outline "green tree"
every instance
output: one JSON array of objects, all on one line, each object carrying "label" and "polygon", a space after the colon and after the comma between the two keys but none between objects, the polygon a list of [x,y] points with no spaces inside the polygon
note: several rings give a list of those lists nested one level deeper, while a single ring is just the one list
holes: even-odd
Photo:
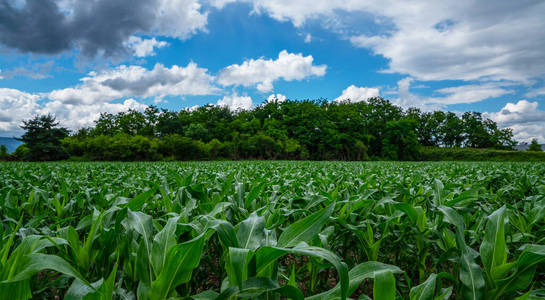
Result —
[{"label": "green tree", "polygon": [[185,131],[185,135],[191,138],[191,139],[204,141],[204,142],[208,141],[208,137],[209,135],[208,131],[205,126],[201,123],[193,123],[189,125]]},{"label": "green tree", "polygon": [[390,121],[386,123],[385,132],[383,142],[383,157],[385,157],[394,160],[414,160],[418,158],[418,148],[419,146],[417,136],[415,132],[416,124],[414,120],[401,120],[397,121]]},{"label": "green tree", "polygon": [[465,138],[463,132],[464,134],[464,125],[462,121],[453,112],[448,112],[445,117],[445,121],[444,121],[443,125],[439,131],[442,137],[442,144],[447,147],[461,147],[463,143]]},{"label": "green tree", "polygon": [[8,153],[8,150],[6,146],[4,145],[0,145],[0,161],[2,161],[11,160],[12,156]]},{"label": "green tree", "polygon": [[49,115],[41,115],[27,121],[23,121],[23,126],[20,127],[26,131],[19,140],[23,142],[28,149],[28,151],[23,158],[24,160],[37,161],[47,161],[60,160],[68,158],[68,153],[62,148],[61,141],[64,138],[68,136],[69,132],[66,128],[60,127],[56,119],[53,115],[47,114]]},{"label": "green tree", "polygon": [[110,113],[101,113],[99,117],[95,122],[95,127],[90,131],[91,135],[95,136],[102,135],[112,135],[116,133],[119,129],[118,128],[117,122],[118,116]]},{"label": "green tree", "polygon": [[528,151],[543,151],[540,144],[538,142],[536,138],[532,139],[531,144],[529,146]]}]

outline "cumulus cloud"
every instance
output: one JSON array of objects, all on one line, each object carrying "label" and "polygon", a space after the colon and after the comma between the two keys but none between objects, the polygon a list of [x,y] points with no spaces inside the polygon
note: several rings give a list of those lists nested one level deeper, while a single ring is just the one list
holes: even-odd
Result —
[{"label": "cumulus cloud", "polygon": [[151,71],[141,66],[120,66],[113,69],[101,71],[100,73],[92,72],[82,79],[82,84],[76,87],[57,90],[52,91],[49,95],[50,99],[64,103],[73,104],[81,103],[92,104],[99,102],[105,102],[124,97],[152,97],[161,98],[167,96],[192,95],[206,95],[215,93],[219,89],[212,85],[213,77],[207,73],[206,69],[200,68],[194,63],[190,63],[185,67],[174,65],[169,68],[157,63]]},{"label": "cumulus cloud", "polygon": [[207,20],[208,12],[201,12],[201,3],[197,0],[158,0],[155,23],[152,31],[158,35],[171,37],[181,39],[183,40],[200,31],[206,31]]},{"label": "cumulus cloud", "polygon": [[377,88],[362,87],[358,87],[354,85],[350,85],[350,86],[343,90],[341,95],[333,101],[339,102],[348,100],[352,102],[359,102],[367,100],[367,99],[379,96],[379,89]]},{"label": "cumulus cloud", "polygon": [[6,136],[19,136],[22,132],[21,126],[23,120],[27,120],[37,115],[50,113],[56,116],[57,120],[63,126],[73,130],[93,125],[93,122],[99,117],[102,112],[116,113],[130,109],[143,110],[148,106],[133,99],[127,99],[120,103],[103,102],[74,104],[57,101],[50,101],[42,104],[38,102],[47,96],[44,94],[36,94],[28,93],[14,89],[0,88],[0,120],[0,132]]},{"label": "cumulus cloud", "polygon": [[280,103],[286,101],[286,96],[282,94],[278,93],[279,94],[272,94],[268,96],[267,101],[268,103],[275,102]]},{"label": "cumulus cloud", "polygon": [[535,137],[542,142],[545,141],[545,110],[539,110],[538,102],[530,102],[526,100],[520,100],[516,103],[507,103],[499,112],[491,113],[483,113],[484,116],[493,120],[503,127],[508,127],[512,128],[516,140],[528,142]]},{"label": "cumulus cloud", "polygon": [[150,39],[143,39],[140,37],[135,36],[131,36],[126,43],[127,47],[133,50],[136,57],[140,57],[153,56],[155,55],[155,48],[160,48],[164,47],[168,45],[168,43],[164,41],[158,41],[154,38]]},{"label": "cumulus cloud", "polygon": [[[139,66],[122,66],[97,72],[91,72],[81,80],[81,84],[69,88],[54,90],[48,93],[36,94],[27,93],[14,89],[0,89],[0,131],[8,134],[20,132],[19,126],[22,120],[28,119],[34,115],[50,113],[54,114],[63,125],[73,129],[89,126],[97,119],[101,112],[108,112],[115,113],[131,109],[144,110],[146,105],[131,98],[150,98],[161,99],[166,96],[203,95],[215,94],[220,90],[213,85],[214,77],[208,74],[207,70],[199,67],[193,62],[184,67],[174,65],[169,68],[157,63],[152,70]],[[224,101],[231,99],[230,105],[246,107],[247,103],[245,97],[226,97]]]},{"label": "cumulus cloud", "polygon": [[301,53],[295,54],[284,50],[279,53],[277,60],[263,58],[246,60],[241,65],[235,64],[228,66],[220,71],[217,82],[224,86],[239,85],[247,87],[252,86],[256,86],[257,90],[263,93],[273,91],[273,82],[281,79],[287,81],[301,80],[313,76],[323,76],[326,71],[326,65],[313,65],[314,58],[310,55],[304,57]]},{"label": "cumulus cloud", "polygon": [[231,110],[233,111],[240,110],[247,110],[251,108],[253,104],[252,102],[252,98],[248,96],[240,96],[235,93],[231,95],[227,95],[217,101],[217,106],[227,107]]},{"label": "cumulus cloud", "polygon": [[126,52],[126,43],[130,37],[136,33],[158,35],[184,39],[201,30],[205,30],[207,22],[207,13],[202,11],[201,5],[198,0],[104,0],[82,1],[64,0],[60,1],[50,0],[26,0],[21,7],[12,4],[11,0],[0,0],[0,43],[23,52],[50,54],[55,54],[77,47],[83,55],[92,56],[99,54],[109,56]]},{"label": "cumulus cloud", "polygon": [[51,113],[57,117],[57,119],[62,125],[74,130],[93,125],[94,121],[98,119],[101,113],[105,112],[112,113],[116,113],[133,109],[140,111],[142,111],[148,106],[138,102],[132,98],[123,101],[122,103],[118,103],[100,102],[92,104],[78,105],[63,103],[59,101],[52,101],[45,104],[39,111],[43,114]]},{"label": "cumulus cloud", "polygon": [[20,131],[19,125],[21,125],[22,120],[30,118],[39,108],[38,101],[41,97],[38,95],[27,93],[14,89],[4,88],[0,88],[0,132],[4,132],[7,135],[11,135]]}]

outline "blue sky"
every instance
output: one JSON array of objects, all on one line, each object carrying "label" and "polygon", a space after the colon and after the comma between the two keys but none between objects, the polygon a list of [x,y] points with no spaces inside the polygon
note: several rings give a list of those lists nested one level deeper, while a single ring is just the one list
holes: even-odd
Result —
[{"label": "blue sky", "polygon": [[113,0],[0,0],[0,136],[19,135],[20,121],[41,113],[54,113],[64,126],[75,129],[91,125],[101,112],[119,112],[130,108],[143,109],[148,104],[175,110],[207,104],[226,105],[233,109],[248,109],[268,99],[317,99],[362,101],[373,96],[382,96],[403,107],[418,107],[424,110],[479,111],[503,127],[511,127],[519,141],[536,138],[545,143],[545,34],[545,3],[541,1],[416,1],[328,0]]}]

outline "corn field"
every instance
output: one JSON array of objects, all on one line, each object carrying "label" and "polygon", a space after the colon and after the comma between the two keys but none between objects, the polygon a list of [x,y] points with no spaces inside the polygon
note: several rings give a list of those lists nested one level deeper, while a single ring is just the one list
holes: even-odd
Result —
[{"label": "corn field", "polygon": [[0,163],[1,238],[0,251],[0,299],[317,299],[545,299],[545,163],[517,163],[289,162],[251,162],[59,163]]}]

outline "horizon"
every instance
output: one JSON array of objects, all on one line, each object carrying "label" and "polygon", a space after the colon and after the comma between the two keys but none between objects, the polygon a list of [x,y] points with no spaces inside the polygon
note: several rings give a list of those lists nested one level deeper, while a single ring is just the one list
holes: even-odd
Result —
[{"label": "horizon", "polygon": [[[81,2],[66,0],[0,0],[0,91],[0,138],[21,135],[20,122],[37,114],[53,113],[62,125],[74,130],[92,125],[101,112],[115,113],[129,109],[143,110],[149,104],[175,111],[210,104],[225,106],[235,109],[249,109],[271,99],[316,99],[364,101],[370,97],[380,96],[403,108],[416,107],[423,110],[476,111],[498,123],[501,128],[511,127],[519,144],[536,138],[542,145],[545,141],[545,52],[541,51],[545,45],[545,1],[446,1],[439,3],[416,1],[410,3],[363,1],[294,0],[290,1],[256,0],[200,0],[106,1]],[[129,22],[119,22],[124,16]]]}]

